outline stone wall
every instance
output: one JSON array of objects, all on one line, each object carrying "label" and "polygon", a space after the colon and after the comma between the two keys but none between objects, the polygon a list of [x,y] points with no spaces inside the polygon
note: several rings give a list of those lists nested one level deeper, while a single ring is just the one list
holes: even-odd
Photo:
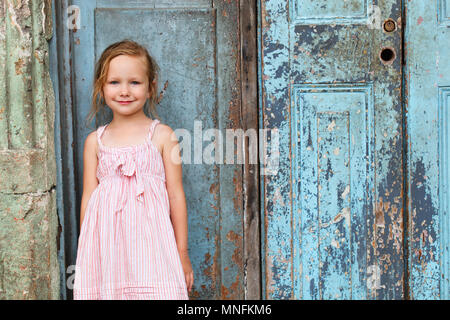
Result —
[{"label": "stone wall", "polygon": [[54,145],[54,117],[55,99],[49,73],[49,64],[48,41],[52,35],[51,0],[0,0],[0,299],[59,299],[59,269],[57,257],[58,218],[56,208],[56,169]]}]

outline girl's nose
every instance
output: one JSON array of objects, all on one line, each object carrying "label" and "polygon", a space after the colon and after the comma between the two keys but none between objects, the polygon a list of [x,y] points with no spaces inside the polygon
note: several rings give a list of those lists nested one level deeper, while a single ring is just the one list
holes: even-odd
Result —
[{"label": "girl's nose", "polygon": [[129,89],[127,85],[125,85],[121,87],[120,92],[121,95],[128,95],[129,93]]}]

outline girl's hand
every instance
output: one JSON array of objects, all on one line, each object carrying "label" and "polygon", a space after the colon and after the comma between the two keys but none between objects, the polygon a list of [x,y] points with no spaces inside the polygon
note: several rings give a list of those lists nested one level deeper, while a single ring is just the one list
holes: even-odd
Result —
[{"label": "girl's hand", "polygon": [[181,252],[180,255],[181,262],[185,276],[186,284],[189,293],[191,292],[194,280],[193,272],[190,260],[187,252]]}]

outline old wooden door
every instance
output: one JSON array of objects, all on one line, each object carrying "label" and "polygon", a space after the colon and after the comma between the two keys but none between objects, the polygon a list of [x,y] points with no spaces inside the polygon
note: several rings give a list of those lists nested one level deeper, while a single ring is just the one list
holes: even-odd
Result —
[{"label": "old wooden door", "polygon": [[[397,299],[404,297],[403,209],[404,205],[403,160],[402,93],[401,0],[378,1],[375,7],[367,0],[328,1],[284,0],[260,0],[261,88],[261,125],[265,128],[280,130],[279,170],[277,174],[267,175],[263,182],[264,194],[262,216],[264,222],[263,237],[263,297],[274,299]],[[379,23],[391,18],[384,30]]]},{"label": "old wooden door", "polygon": [[[240,299],[244,297],[244,276],[242,255],[243,243],[242,164],[222,164],[221,159],[211,163],[206,161],[202,143],[211,144],[213,139],[204,132],[209,129],[218,129],[222,132],[239,126],[241,100],[240,73],[239,2],[203,0],[190,1],[176,0],[145,0],[135,1],[101,0],[93,1],[76,0],[58,2],[57,19],[60,23],[58,49],[63,56],[60,60],[60,85],[62,91],[61,108],[61,130],[73,139],[64,137],[62,157],[68,159],[73,155],[74,177],[65,176],[66,185],[71,178],[75,185],[76,195],[71,196],[70,184],[64,191],[66,208],[64,229],[66,241],[65,265],[69,266],[75,263],[78,228],[79,203],[82,191],[83,147],[85,138],[95,127],[85,127],[85,119],[89,111],[94,65],[101,53],[109,44],[127,38],[143,44],[155,58],[161,69],[160,90],[162,99],[157,109],[162,121],[175,129],[183,129],[180,141],[190,146],[183,150],[183,180],[187,200],[189,221],[189,251],[194,270],[195,284],[192,298]],[[97,126],[111,120],[110,114],[96,121]],[[66,161],[62,166],[66,171],[70,168],[70,161]]]},{"label": "old wooden door", "polygon": [[449,183],[450,175],[450,150],[449,146],[450,136],[449,124],[450,120],[450,0],[439,0],[437,1],[410,1],[406,2],[405,59],[405,91],[407,111],[408,139],[408,175],[409,180],[408,197],[408,227],[405,231],[408,248],[408,271],[407,286],[410,299],[450,299],[450,257],[449,253],[450,237],[449,221],[450,187]]}]

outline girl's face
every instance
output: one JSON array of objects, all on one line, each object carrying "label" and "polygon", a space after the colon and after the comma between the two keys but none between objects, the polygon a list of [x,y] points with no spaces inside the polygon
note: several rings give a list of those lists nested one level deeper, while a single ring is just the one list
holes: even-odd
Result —
[{"label": "girl's face", "polygon": [[146,101],[150,96],[148,78],[146,71],[145,63],[143,58],[125,55],[121,55],[111,59],[105,85],[103,87],[103,91],[105,102],[112,110],[114,114],[119,114],[125,116],[129,116],[143,111],[143,107]]}]

